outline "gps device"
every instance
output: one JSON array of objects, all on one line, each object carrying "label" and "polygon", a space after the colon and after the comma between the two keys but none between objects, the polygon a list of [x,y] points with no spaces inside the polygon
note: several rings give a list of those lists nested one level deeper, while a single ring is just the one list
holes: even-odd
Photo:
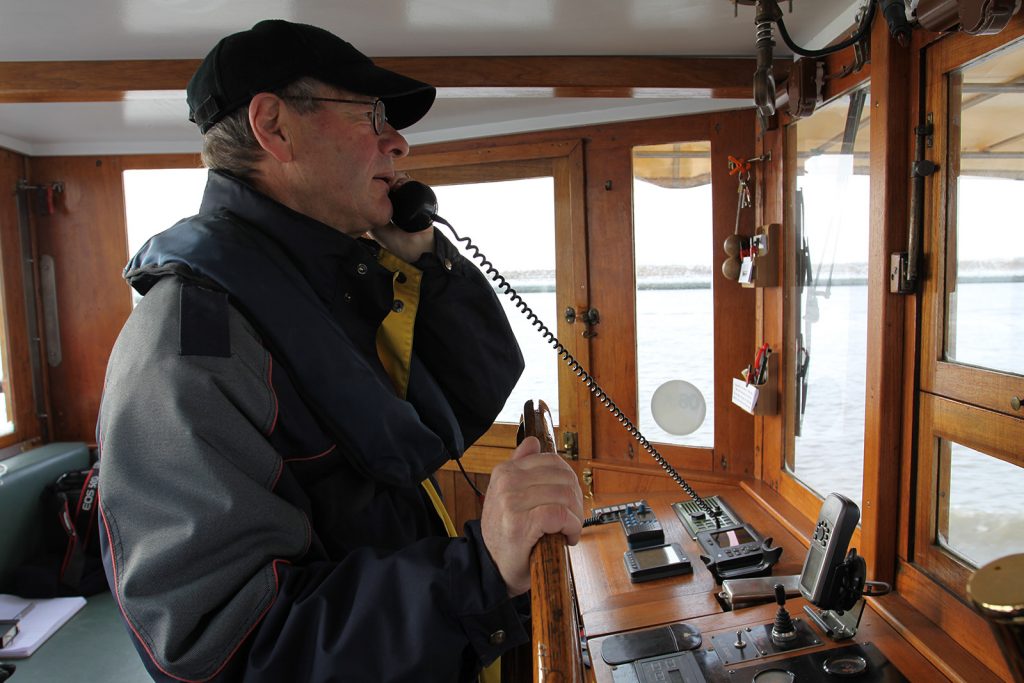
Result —
[{"label": "gps device", "polygon": [[692,566],[689,560],[682,551],[678,543],[671,543],[647,548],[625,551],[624,556],[624,562],[631,581],[635,583],[683,574],[692,573]]},{"label": "gps device", "polygon": [[764,576],[771,573],[771,569],[778,560],[782,551],[781,547],[771,548],[772,538],[763,539],[752,526],[744,523],[740,523],[718,529],[698,532],[696,539],[702,549],[702,559],[718,583],[728,579]]},{"label": "gps device", "polygon": [[800,577],[799,585],[801,594],[814,605],[828,610],[839,597],[840,573],[850,540],[859,521],[860,512],[858,506],[847,498],[837,493],[830,493],[824,500]]}]

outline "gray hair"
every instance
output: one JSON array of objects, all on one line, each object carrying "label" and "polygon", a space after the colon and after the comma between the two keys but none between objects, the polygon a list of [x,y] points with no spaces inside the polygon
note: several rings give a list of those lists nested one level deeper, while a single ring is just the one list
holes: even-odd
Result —
[{"label": "gray hair", "polygon": [[[251,181],[256,174],[256,165],[265,153],[255,137],[248,119],[248,106],[241,106],[218,122],[204,134],[201,158],[206,168],[227,172],[243,180]],[[289,105],[300,114],[307,114],[320,108],[320,103],[312,99],[321,85],[317,79],[305,77],[270,92],[280,97],[289,99]]]}]

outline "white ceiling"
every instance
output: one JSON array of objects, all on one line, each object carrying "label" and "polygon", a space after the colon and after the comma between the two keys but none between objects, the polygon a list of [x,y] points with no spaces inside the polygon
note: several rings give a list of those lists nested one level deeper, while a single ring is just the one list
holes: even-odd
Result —
[{"label": "white ceiling", "polygon": [[[81,0],[0,0],[0,62],[135,59],[193,59],[203,57],[221,36],[244,29],[264,18],[281,18],[319,25],[338,34],[372,57],[423,56],[640,55],[754,57],[754,7],[739,5],[735,18],[732,0],[364,0],[341,3],[333,0]],[[0,104],[0,145],[32,156],[125,153],[196,152],[201,144],[197,130],[189,123],[182,90],[136,95],[123,102]],[[482,98],[440,99],[426,119],[405,131],[412,144],[496,134],[750,106],[750,100],[557,98],[542,97]],[[821,47],[851,27],[862,0],[796,0],[784,20],[795,42],[806,47]],[[776,35],[776,57],[789,54]]]}]

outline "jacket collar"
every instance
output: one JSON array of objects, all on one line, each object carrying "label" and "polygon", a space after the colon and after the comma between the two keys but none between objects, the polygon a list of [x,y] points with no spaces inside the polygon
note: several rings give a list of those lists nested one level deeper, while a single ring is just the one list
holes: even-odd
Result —
[{"label": "jacket collar", "polygon": [[199,214],[212,214],[226,210],[271,238],[291,259],[322,300],[332,307],[337,290],[337,278],[339,273],[351,270],[347,265],[376,261],[380,246],[371,240],[354,238],[281,204],[245,182],[227,173],[210,170]]}]

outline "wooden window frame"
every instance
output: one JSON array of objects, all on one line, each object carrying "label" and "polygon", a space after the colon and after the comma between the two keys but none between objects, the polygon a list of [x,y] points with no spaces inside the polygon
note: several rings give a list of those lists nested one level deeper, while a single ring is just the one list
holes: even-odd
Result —
[{"label": "wooden window frame", "polygon": [[935,121],[934,146],[927,157],[939,164],[939,171],[926,181],[927,203],[923,244],[934,245],[934,250],[923,255],[927,266],[922,295],[920,391],[918,399],[919,433],[913,544],[909,555],[915,565],[966,603],[966,583],[974,568],[935,541],[940,522],[939,489],[944,477],[939,440],[952,441],[1024,467],[1018,444],[1024,443],[1024,418],[1010,407],[1010,396],[1024,396],[1024,380],[1018,375],[950,362],[944,359],[946,308],[948,230],[955,229],[956,213],[955,194],[958,150],[951,140],[957,133],[953,107],[958,105],[952,73],[1016,42],[1018,49],[1024,49],[1024,22],[1019,16],[1000,34],[976,37],[957,34],[931,44],[926,50],[926,110]]},{"label": "wooden window frame", "polygon": [[[729,174],[728,157],[754,157],[754,115],[748,110],[629,122],[596,127],[587,131],[588,247],[590,252],[592,293],[603,319],[616,326],[605,330],[595,346],[593,372],[620,409],[631,417],[638,415],[638,397],[635,262],[633,252],[633,152],[636,147],[679,142],[710,141],[712,191],[712,262],[719,265],[725,257],[721,244],[735,229],[737,192],[735,177]],[[656,442],[657,451],[676,469],[707,473],[718,472],[729,474],[731,482],[755,476],[752,442],[754,418],[731,404],[731,378],[754,351],[754,293],[725,278],[718,267],[712,269],[714,300],[713,305],[715,420],[714,444],[710,448]],[[593,404],[595,442],[600,450],[593,461],[595,488],[601,492],[678,489],[674,483],[598,401]],[[741,217],[741,230],[748,235],[754,231],[753,211]],[[632,474],[651,474],[641,485]]]},{"label": "wooden window frame", "polygon": [[920,398],[920,413],[921,429],[918,448],[917,513],[915,520],[915,538],[920,541],[914,548],[915,563],[924,571],[966,601],[966,584],[974,568],[935,542],[942,519],[938,491],[949,487],[948,461],[944,466],[942,452],[948,453],[948,443],[952,441],[1009,463],[1024,467],[1024,453],[1020,453],[1020,444],[1024,442],[1024,420],[1008,416],[923,391]]}]

